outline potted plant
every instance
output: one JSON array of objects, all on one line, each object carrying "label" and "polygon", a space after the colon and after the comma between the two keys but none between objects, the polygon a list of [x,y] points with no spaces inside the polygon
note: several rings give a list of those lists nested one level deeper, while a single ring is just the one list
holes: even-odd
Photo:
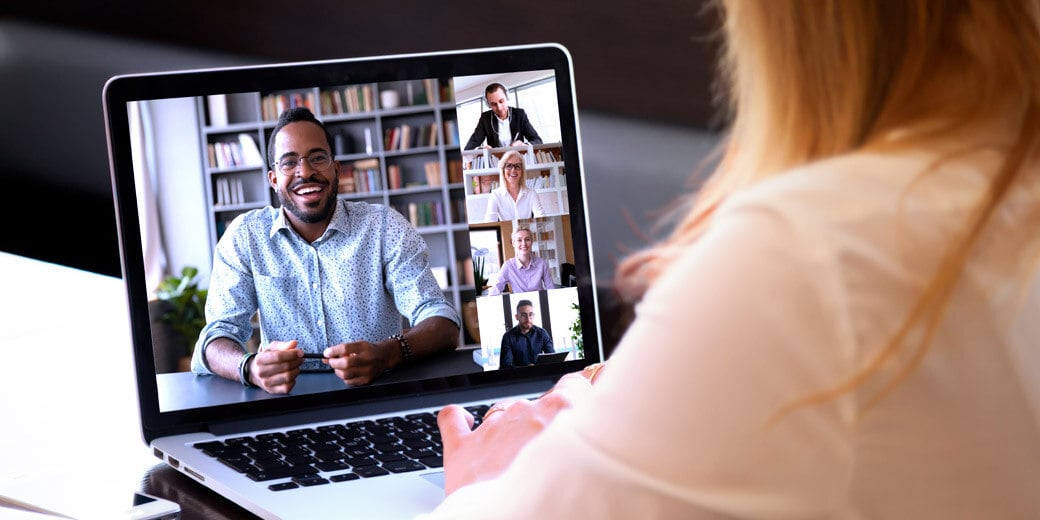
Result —
[{"label": "potted plant", "polygon": [[487,279],[484,273],[485,257],[490,251],[486,248],[476,248],[471,246],[471,252],[473,260],[474,282],[477,293],[480,295],[487,283]]},{"label": "potted plant", "polygon": [[572,302],[571,308],[575,313],[575,317],[569,326],[570,336],[574,343],[575,353],[574,359],[584,359],[583,341],[582,330],[582,325],[578,305],[573,303]]},{"label": "potted plant", "polygon": [[197,279],[198,269],[191,266],[186,266],[181,271],[180,276],[169,276],[162,280],[157,289],[156,294],[160,301],[165,302],[165,311],[158,317],[161,321],[169,324],[177,337],[170,339],[180,346],[181,357],[190,360],[195,343],[206,323],[205,314],[205,306],[208,290],[199,288]]}]

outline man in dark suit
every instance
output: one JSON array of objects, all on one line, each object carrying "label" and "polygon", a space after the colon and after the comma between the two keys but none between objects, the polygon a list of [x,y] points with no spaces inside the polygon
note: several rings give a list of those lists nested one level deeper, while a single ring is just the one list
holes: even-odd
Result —
[{"label": "man in dark suit", "polygon": [[509,106],[505,87],[499,83],[491,83],[485,90],[485,98],[491,109],[482,113],[477,125],[463,149],[467,150],[474,149],[486,141],[486,146],[491,148],[506,146],[521,145],[525,143],[540,144],[542,140],[531,124],[525,110]]}]

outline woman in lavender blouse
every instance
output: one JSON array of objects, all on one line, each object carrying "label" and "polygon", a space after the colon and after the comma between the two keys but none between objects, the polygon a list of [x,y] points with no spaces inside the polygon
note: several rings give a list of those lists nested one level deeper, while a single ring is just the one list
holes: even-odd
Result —
[{"label": "woman in lavender blouse", "polygon": [[489,290],[490,295],[500,295],[508,282],[512,293],[514,293],[551,289],[555,287],[548,263],[532,253],[532,248],[534,240],[533,232],[527,228],[517,228],[511,235],[512,244],[515,251],[515,256],[504,263],[497,280]]}]

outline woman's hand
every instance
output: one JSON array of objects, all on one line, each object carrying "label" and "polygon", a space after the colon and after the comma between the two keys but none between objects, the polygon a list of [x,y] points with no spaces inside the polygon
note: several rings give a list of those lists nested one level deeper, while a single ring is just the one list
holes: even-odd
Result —
[{"label": "woman's hand", "polygon": [[585,397],[591,388],[591,382],[602,365],[594,365],[580,372],[564,375],[553,388],[536,400],[509,400],[494,404],[485,415],[481,425],[473,430],[473,416],[461,406],[450,405],[441,410],[437,417],[444,447],[445,487],[446,495],[466,485],[496,477],[510,465],[520,450],[533,438],[547,427],[560,411],[573,407]]}]

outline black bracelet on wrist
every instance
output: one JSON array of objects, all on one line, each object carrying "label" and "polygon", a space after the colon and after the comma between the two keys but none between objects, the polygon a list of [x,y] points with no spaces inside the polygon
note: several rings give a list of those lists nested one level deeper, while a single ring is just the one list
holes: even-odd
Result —
[{"label": "black bracelet on wrist", "polygon": [[399,344],[402,354],[402,364],[410,362],[412,358],[412,352],[407,340],[401,333],[390,336],[390,339],[394,339],[398,340]]},{"label": "black bracelet on wrist", "polygon": [[238,369],[240,382],[246,387],[257,388],[249,379],[250,374],[249,371],[249,366],[250,360],[257,354],[250,352],[244,353],[239,362]]}]

